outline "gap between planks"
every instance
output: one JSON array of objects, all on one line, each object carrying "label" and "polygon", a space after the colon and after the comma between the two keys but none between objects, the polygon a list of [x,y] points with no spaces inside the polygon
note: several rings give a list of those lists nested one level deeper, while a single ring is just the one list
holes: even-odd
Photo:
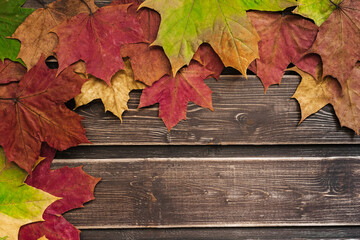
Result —
[{"label": "gap between planks", "polygon": [[221,158],[223,157],[209,158],[189,157],[183,158],[185,157],[167,158],[119,158],[97,159],[54,159],[53,163],[58,164],[78,163],[117,163],[140,162],[146,161],[151,162],[162,162],[171,161],[188,162],[192,162],[196,161],[201,162],[201,161],[205,162],[209,161],[216,162],[234,161],[235,162],[239,161],[244,162],[249,161],[253,162],[254,161],[264,162],[275,161],[332,161],[340,159],[343,160],[360,160],[360,156],[349,156],[343,155],[345,156],[320,157],[227,157]]},{"label": "gap between planks", "polygon": [[266,228],[271,227],[269,228],[286,227],[345,227],[343,226],[350,227],[359,227],[360,224],[355,224],[349,225],[349,223],[291,223],[293,224],[285,223],[269,223],[263,224],[255,223],[246,223],[238,222],[240,223],[225,224],[227,223],[213,224],[204,224],[198,225],[194,224],[188,225],[168,225],[152,226],[120,225],[107,225],[97,226],[99,225],[93,226],[75,226],[81,230],[90,230],[123,229],[161,229],[196,228],[247,228],[251,227],[258,228]]}]

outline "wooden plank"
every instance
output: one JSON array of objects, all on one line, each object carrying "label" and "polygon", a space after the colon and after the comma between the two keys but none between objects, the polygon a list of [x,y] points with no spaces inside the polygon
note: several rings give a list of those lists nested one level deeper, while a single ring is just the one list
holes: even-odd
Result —
[{"label": "wooden plank", "polygon": [[214,91],[213,98],[215,113],[194,104],[189,104],[188,109],[187,120],[180,123],[169,132],[158,117],[158,106],[137,110],[138,100],[141,92],[132,93],[129,103],[129,111],[124,114],[122,122],[110,113],[105,113],[102,104],[98,102],[79,108],[76,112],[85,117],[83,123],[86,129],[88,138],[96,145],[157,145],[161,144],[170,145],[191,145],[195,144],[206,145],[236,145],[311,144],[358,144],[360,139],[355,133],[345,128],[340,128],[339,124],[331,107],[325,108],[299,125],[300,115],[300,110],[296,101],[291,98],[300,80],[298,76],[285,76],[281,86],[270,88],[265,96],[261,82],[254,76],[249,76],[248,81],[239,76],[222,76],[218,82],[212,79],[206,81],[210,87]]},{"label": "wooden plank", "polygon": [[233,145],[220,146],[222,145],[208,146],[155,146],[100,146],[94,145],[96,146],[80,146],[72,148],[62,152],[58,151],[55,158],[62,159],[84,159],[117,158],[177,158],[181,157],[183,158],[190,157],[194,158],[237,157],[320,157],[345,157],[360,156],[360,148],[356,145],[289,145],[259,146],[243,145],[239,146]]},{"label": "wooden plank", "polygon": [[309,227],[305,228],[301,227],[299,228],[203,228],[167,229],[138,229],[108,230],[83,230],[81,233],[81,239],[86,240],[116,240],[120,239],[125,240],[146,240],[150,239],[165,240],[171,239],[172,240],[220,240],[257,239],[359,239],[360,235],[360,227]]},{"label": "wooden plank", "polygon": [[233,226],[248,227],[281,226],[360,225],[360,212],[355,209],[360,209],[360,157],[302,158],[293,157],[243,158],[193,158],[151,159],[100,159],[84,160],[80,159],[66,160],[57,159],[54,163],[55,167],[85,165],[84,169],[90,174],[103,178],[96,190],[96,200],[90,203],[83,209],[70,212],[65,215],[68,220],[82,229],[115,228],[160,227],[226,227]]}]

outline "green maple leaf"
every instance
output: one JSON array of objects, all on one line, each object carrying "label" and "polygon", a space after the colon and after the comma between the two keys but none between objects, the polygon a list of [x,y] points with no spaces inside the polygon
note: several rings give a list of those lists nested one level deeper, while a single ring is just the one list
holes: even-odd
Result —
[{"label": "green maple leaf", "polygon": [[2,148],[0,148],[0,224],[0,236],[7,236],[0,239],[13,240],[18,239],[18,233],[21,226],[26,224],[43,220],[42,215],[46,208],[52,203],[59,199],[41,190],[32,187],[24,183],[24,181],[27,176],[27,172],[19,168],[16,164],[12,163],[6,164],[6,160],[4,152]]},{"label": "green maple leaf", "polygon": [[296,0],[263,0],[259,1],[241,0],[210,0],[206,1],[192,0],[147,0],[139,7],[147,7],[155,10],[159,12],[162,20],[160,26],[158,36],[153,45],[161,45],[171,62],[174,75],[183,66],[188,64],[199,46],[204,42],[211,44],[226,66],[231,66],[239,70],[244,74],[249,64],[255,59],[259,57],[258,48],[259,36],[246,15],[246,10],[256,10],[279,11],[291,6],[297,5]]},{"label": "green maple leaf", "polygon": [[336,5],[340,4],[343,0],[299,0],[298,6],[294,11],[294,13],[296,13],[308,18],[313,19],[315,23],[319,26],[325,21],[336,8]]},{"label": "green maple leaf", "polygon": [[20,48],[20,43],[18,40],[10,39],[5,38],[12,35],[15,31],[18,26],[24,21],[26,17],[34,11],[34,9],[30,9],[22,8],[21,7],[25,2],[27,0],[0,0],[0,59],[2,62],[6,58],[10,59],[14,61],[21,61],[17,58]]}]

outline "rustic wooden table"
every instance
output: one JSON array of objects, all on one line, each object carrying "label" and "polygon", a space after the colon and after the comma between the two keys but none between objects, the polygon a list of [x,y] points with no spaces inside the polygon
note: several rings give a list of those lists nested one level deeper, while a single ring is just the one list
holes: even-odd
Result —
[{"label": "rustic wooden table", "polygon": [[[81,236],[83,240],[108,239],[233,239],[258,238],[262,239],[319,238],[360,238],[360,158],[359,137],[348,129],[341,128],[330,106],[325,108],[298,126],[300,111],[298,104],[291,97],[301,79],[297,76],[285,76],[281,85],[271,87],[265,96],[261,82],[253,75],[246,80],[240,76],[223,76],[217,82],[211,79],[205,81],[213,91],[214,112],[189,103],[187,118],[169,132],[158,116],[158,106],[137,110],[140,92],[132,92],[129,104],[130,110],[123,115],[123,123],[111,113],[105,113],[101,101],[96,101],[76,111],[85,118],[83,122],[92,145],[83,145],[57,154],[54,167],[83,165],[86,172],[103,179],[96,188],[96,199],[81,209],[66,213],[65,217],[82,231]],[[36,0],[27,0],[26,7],[40,7]],[[97,1],[99,7],[111,1]]]}]

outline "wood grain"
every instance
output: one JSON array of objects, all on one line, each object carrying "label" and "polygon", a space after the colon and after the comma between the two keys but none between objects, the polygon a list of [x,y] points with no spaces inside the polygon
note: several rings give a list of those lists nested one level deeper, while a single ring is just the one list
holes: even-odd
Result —
[{"label": "wood grain", "polygon": [[360,157],[303,158],[293,157],[264,157],[238,158],[186,158],[150,159],[100,159],[84,160],[80,159],[66,160],[56,159],[54,165],[58,167],[67,165],[74,166],[86,164],[84,168],[89,174],[102,178],[95,192],[96,200],[90,203],[83,209],[70,212],[65,215],[71,222],[82,229],[116,228],[157,227],[212,227],[239,226],[244,227],[285,226],[356,225],[360,225],[360,212],[355,209],[360,209]]},{"label": "wood grain", "polygon": [[136,92],[132,94],[129,103],[130,110],[124,113],[122,124],[112,113],[105,113],[102,103],[98,102],[79,108],[76,112],[85,117],[83,123],[86,129],[88,138],[96,145],[192,145],[196,144],[205,145],[263,145],[286,144],[358,144],[360,139],[355,133],[348,129],[340,127],[331,106],[325,108],[299,125],[300,111],[298,104],[294,99],[290,99],[295,91],[300,79],[298,76],[285,76],[281,85],[269,89],[265,96],[260,82],[257,77],[251,75],[247,81],[242,76],[222,76],[218,82],[212,79],[206,81],[214,93],[213,100],[215,113],[191,103],[188,107],[187,120],[181,122],[169,132],[163,123],[158,117],[158,106],[136,110],[140,93]]},{"label": "wood grain", "polygon": [[[191,103],[188,106],[187,120],[181,122],[169,132],[158,117],[158,106],[155,106],[137,110],[140,92],[132,92],[129,104],[130,111],[125,112],[122,125],[120,120],[110,112],[104,114],[104,108],[100,100],[76,110],[79,114],[85,117],[83,123],[86,129],[89,140],[96,145],[199,145],[237,145],[310,144],[360,144],[360,139],[352,130],[341,128],[332,108],[328,106],[298,126],[300,118],[300,110],[296,101],[291,98],[300,80],[299,76],[287,75],[283,78],[281,86],[272,86],[266,95],[259,79],[253,75],[246,79],[240,75],[232,76],[223,75],[217,83],[214,79],[206,80],[209,86],[214,91],[213,98],[215,113]],[[35,0],[28,0],[24,6],[37,8],[42,6]],[[109,0],[94,1],[100,6],[108,4]],[[46,0],[46,4],[52,1]]]},{"label": "wood grain", "polygon": [[360,227],[313,227],[301,228],[218,228],[170,229],[145,229],[103,230],[83,230],[81,233],[81,240],[119,240],[147,240],[151,239],[164,240],[220,240],[259,239],[359,239],[360,233]]},{"label": "wood grain", "polygon": [[[213,91],[214,112],[189,103],[187,118],[169,132],[158,117],[158,106],[137,110],[140,92],[132,92],[128,111],[123,115],[123,124],[112,113],[105,113],[101,101],[96,101],[75,111],[84,117],[83,122],[92,145],[85,145],[57,153],[53,168],[83,165],[85,171],[94,176],[103,178],[95,190],[96,199],[84,207],[65,214],[67,219],[82,230],[81,239],[185,239],[240,239],[249,238],[272,239],[306,238],[338,239],[359,238],[360,208],[360,150],[355,144],[360,144],[360,138],[348,129],[340,127],[332,108],[328,106],[299,125],[300,110],[296,101],[291,98],[300,80],[299,76],[285,75],[281,85],[271,87],[265,96],[260,80],[255,76],[249,76],[248,80],[239,75],[222,75],[219,81],[211,79],[205,81]],[[24,6],[36,8],[42,7],[37,0],[28,0]],[[112,0],[96,0],[96,4],[103,7]],[[226,70],[223,74],[235,72]],[[47,3],[53,0],[43,0]]]},{"label": "wood grain", "polygon": [[259,158],[264,157],[297,157],[301,158],[308,157],[353,157],[360,156],[360,148],[356,145],[285,145],[263,146],[241,145],[240,146],[232,145],[220,146],[222,145],[208,146],[155,146],[94,146],[79,146],[62,152],[58,151],[55,158],[62,159],[87,159],[93,161],[90,159],[113,158],[177,158],[181,157],[184,158],[189,157],[196,158],[247,157],[255,157]]}]

